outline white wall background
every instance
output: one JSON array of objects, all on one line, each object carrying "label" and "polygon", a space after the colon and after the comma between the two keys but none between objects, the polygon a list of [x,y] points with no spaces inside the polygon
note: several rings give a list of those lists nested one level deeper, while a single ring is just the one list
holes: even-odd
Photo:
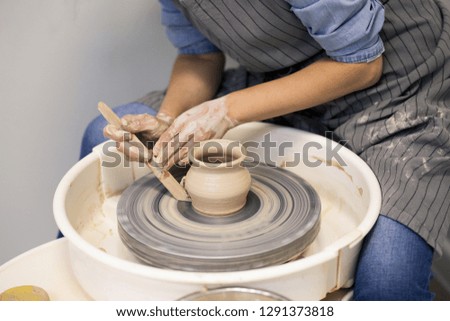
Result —
[{"label": "white wall background", "polygon": [[96,107],[98,101],[102,100],[112,106],[132,101],[153,89],[161,89],[166,86],[175,51],[164,36],[164,31],[160,24],[158,0],[0,0],[0,129],[2,144],[0,151],[0,264],[25,251],[55,238],[57,231],[52,212],[52,200],[57,184],[70,167],[77,162],[83,130],[90,120],[98,114]]}]

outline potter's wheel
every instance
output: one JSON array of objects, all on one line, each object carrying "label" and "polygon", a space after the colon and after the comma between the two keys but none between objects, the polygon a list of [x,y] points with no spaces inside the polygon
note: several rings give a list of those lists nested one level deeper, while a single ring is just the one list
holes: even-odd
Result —
[{"label": "potter's wheel", "polygon": [[[297,175],[286,170],[259,164],[255,167],[249,166],[252,179],[252,185],[244,208],[230,216],[214,217],[197,213],[189,202],[178,202],[171,196],[154,176],[150,175],[142,177],[125,190],[119,201],[117,209],[119,234],[124,244],[142,261],[156,267],[190,271],[232,271],[250,269],[283,263],[299,256],[304,249],[313,241],[319,231],[320,217],[320,200],[314,189],[304,180]],[[186,170],[176,169],[172,174],[179,180],[185,175]]]}]

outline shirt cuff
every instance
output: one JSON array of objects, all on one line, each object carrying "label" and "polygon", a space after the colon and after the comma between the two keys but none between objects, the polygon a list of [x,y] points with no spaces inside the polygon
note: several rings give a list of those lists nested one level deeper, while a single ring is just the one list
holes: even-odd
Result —
[{"label": "shirt cuff", "polygon": [[384,49],[383,43],[379,35],[384,23],[384,8],[378,0],[348,0],[344,1],[316,0],[286,0],[292,5],[291,9],[294,13],[303,23],[312,37],[317,41],[326,52],[328,56],[337,61],[348,62],[367,62],[374,59],[383,53]]},{"label": "shirt cuff", "polygon": [[327,52],[327,55],[332,59],[339,62],[352,63],[367,63],[372,61],[380,57],[385,50],[384,45],[382,39],[378,36],[374,44],[368,47],[363,49],[359,49],[359,50],[353,53],[349,53],[344,55],[336,55],[331,52]]},{"label": "shirt cuff", "polygon": [[219,49],[208,40],[204,39],[193,44],[183,47],[178,48],[178,54],[194,55],[212,53],[216,52],[220,52],[220,49]]}]

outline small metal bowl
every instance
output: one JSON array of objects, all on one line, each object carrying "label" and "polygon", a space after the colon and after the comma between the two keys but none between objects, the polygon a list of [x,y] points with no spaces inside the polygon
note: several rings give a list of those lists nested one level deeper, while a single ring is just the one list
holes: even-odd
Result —
[{"label": "small metal bowl", "polygon": [[284,297],[274,293],[262,290],[250,288],[240,287],[228,287],[224,288],[219,288],[203,291],[196,292],[183,297],[178,300],[182,301],[288,301],[288,299]]}]

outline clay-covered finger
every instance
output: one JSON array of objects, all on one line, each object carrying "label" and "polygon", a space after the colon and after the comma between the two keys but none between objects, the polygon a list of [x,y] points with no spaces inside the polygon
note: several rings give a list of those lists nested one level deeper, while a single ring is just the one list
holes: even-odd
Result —
[{"label": "clay-covered finger", "polygon": [[189,151],[193,146],[194,145],[194,141],[192,137],[186,142],[184,142],[179,145],[177,150],[166,162],[164,166],[164,169],[168,170],[169,169],[174,165],[179,163],[188,159],[188,155]]},{"label": "clay-covered finger", "polygon": [[155,145],[153,149],[154,153],[157,157],[156,159],[161,163],[166,163],[169,158],[178,150],[179,146],[179,142],[183,142],[183,146],[185,144],[198,133],[201,129],[196,130],[196,124],[188,121],[184,123],[185,122],[180,121],[185,118],[181,117],[176,119],[174,123],[163,133]]},{"label": "clay-covered finger", "polygon": [[223,123],[219,123],[219,124],[215,129],[213,134],[212,132],[212,137],[209,139],[219,139],[223,137],[228,130],[228,126],[225,123],[221,122]]},{"label": "clay-covered finger", "polygon": [[116,146],[117,150],[125,155],[129,160],[133,161],[144,162],[148,161],[151,157],[151,152],[147,149],[140,145],[138,146],[132,142],[117,142]]},{"label": "clay-covered finger", "polygon": [[159,125],[155,128],[151,130],[146,130],[139,133],[145,140],[153,141],[154,142],[159,139],[160,136],[167,130],[168,126],[168,124],[161,122],[159,122]]},{"label": "clay-covered finger", "polygon": [[206,140],[212,139],[214,137],[215,133],[216,132],[209,130],[210,131],[205,131],[201,130],[196,132],[193,134],[195,142],[200,142]]},{"label": "clay-covered finger", "polygon": [[153,131],[159,127],[160,123],[155,117],[148,114],[140,114],[138,115],[126,115],[122,117],[122,127],[126,130],[132,133],[136,133],[146,131]]},{"label": "clay-covered finger", "polygon": [[167,148],[170,144],[170,143],[173,139],[176,133],[176,131],[172,126],[174,125],[172,125],[160,136],[153,148],[153,153],[156,158],[155,159],[156,161],[161,162],[163,157],[163,153]]},{"label": "clay-covered finger", "polygon": [[185,167],[190,163],[188,155],[186,155],[186,157],[177,162],[177,166],[183,168]]},{"label": "clay-covered finger", "polygon": [[186,141],[180,141],[178,135],[175,135],[172,139],[162,145],[162,148],[156,159],[159,165],[160,166],[165,168],[169,162],[172,158],[177,157],[177,155],[182,147],[188,142]]},{"label": "clay-covered finger", "polygon": [[103,132],[104,136],[115,141],[121,142],[130,140],[131,139],[131,135],[129,132],[125,131],[120,128],[113,126],[115,125],[108,124],[110,125],[105,126],[103,130]]}]

